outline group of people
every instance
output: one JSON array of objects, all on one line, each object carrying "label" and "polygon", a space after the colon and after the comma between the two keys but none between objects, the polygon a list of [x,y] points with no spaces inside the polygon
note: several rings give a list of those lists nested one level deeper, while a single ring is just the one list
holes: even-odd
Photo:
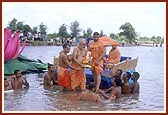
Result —
[{"label": "group of people", "polygon": [[[115,99],[120,97],[122,93],[125,94],[133,93],[135,92],[139,92],[139,84],[137,81],[139,78],[139,74],[138,72],[134,72],[132,76],[132,78],[130,72],[126,72],[122,77],[122,70],[118,69],[115,74],[112,78],[111,83],[112,81],[112,87],[105,91],[104,91],[100,89],[101,79],[104,64],[109,64],[107,63],[115,64],[120,62],[121,54],[119,50],[116,45],[112,45],[112,49],[110,51],[107,59],[105,59],[106,51],[106,47],[105,43],[101,43],[104,41],[100,37],[98,32],[93,33],[93,41],[92,41],[88,44],[88,48],[86,48],[87,43],[86,39],[82,38],[80,39],[79,44],[79,45],[74,48],[72,56],[67,54],[70,52],[70,45],[66,43],[64,44],[63,45],[63,50],[60,52],[59,57],[59,64],[57,68],[57,77],[58,78],[54,77],[54,65],[50,64],[48,67],[48,71],[46,75],[44,76],[44,80],[43,85],[52,87],[55,83],[56,84],[60,85],[63,89],[64,90],[70,90],[75,91],[79,89],[82,91],[79,95],[75,97],[77,99],[101,102],[100,94],[107,99]],[[93,79],[94,82],[90,82],[89,85],[89,91],[86,90],[86,80],[85,69],[85,65],[83,62],[88,52],[90,52],[92,58],[90,64],[91,65],[90,70],[92,71]],[[16,89],[22,86],[22,84],[26,86],[27,87],[29,87],[29,83],[25,79],[20,79],[20,75],[20,71],[16,71],[14,72],[15,76],[16,77],[13,77],[12,89]],[[129,79],[133,79],[133,84],[129,84]],[[110,96],[105,93],[109,92],[110,90],[111,92]],[[70,72],[68,72],[68,68],[70,68]],[[7,83],[5,87],[6,89],[7,87]]]},{"label": "group of people", "polygon": [[[68,44],[63,44],[63,49],[60,53],[59,58],[59,64],[57,70],[57,79],[54,79],[53,74],[54,76],[54,72],[52,75],[53,76],[48,79],[48,83],[49,82],[53,81],[58,83],[58,85],[62,86],[63,90],[70,90],[75,91],[79,88],[82,92],[75,98],[79,99],[83,99],[86,100],[90,99],[96,101],[100,100],[102,98],[99,98],[98,93],[102,94],[106,99],[111,98],[111,96],[107,96],[105,91],[104,91],[98,88],[100,88],[101,81],[101,77],[103,69],[104,64],[109,64],[107,63],[115,64],[120,62],[121,54],[119,50],[116,45],[112,46],[112,48],[110,51],[107,59],[105,59],[106,51],[106,46],[103,44],[102,46],[102,40],[98,40],[101,39],[98,32],[93,33],[93,41],[92,41],[88,44],[88,48],[86,48],[87,43],[85,39],[81,38],[79,42],[79,45],[74,48],[72,56],[67,54],[70,52],[70,45]],[[122,76],[121,76],[123,72],[119,69],[113,77],[112,75],[112,81],[111,81],[113,85],[110,89],[107,90],[107,92],[111,91],[111,94],[114,99],[119,98],[122,93],[124,94],[128,94],[132,92],[138,92],[138,89],[135,90],[135,87],[139,87],[139,86],[138,82],[136,82],[138,78],[131,77],[131,73],[127,72]],[[85,69],[85,65],[83,61],[86,56],[88,51],[92,54],[91,55],[92,59],[90,63],[91,67],[90,70],[92,71],[93,79],[94,82],[90,82],[89,85],[89,91],[86,91],[86,80]],[[132,79],[134,84],[133,85],[129,83],[129,79]],[[134,77],[137,72],[136,71],[133,75]],[[68,72],[68,68],[70,68],[70,72]],[[55,67],[51,65],[49,65],[53,68]],[[45,77],[48,77],[46,76],[45,75],[44,80],[45,82]]]},{"label": "group of people", "polygon": [[13,90],[11,89],[15,90],[18,90],[23,88],[23,84],[25,87],[25,88],[29,88],[29,84],[26,79],[26,77],[22,77],[22,74],[20,70],[16,70],[14,71],[14,75],[13,75],[10,83],[9,80],[6,78],[4,78],[4,91]]}]

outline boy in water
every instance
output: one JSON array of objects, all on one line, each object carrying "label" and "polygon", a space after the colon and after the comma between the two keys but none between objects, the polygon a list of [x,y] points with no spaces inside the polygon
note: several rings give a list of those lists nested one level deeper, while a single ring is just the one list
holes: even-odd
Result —
[{"label": "boy in water", "polygon": [[120,97],[121,95],[121,90],[122,92],[121,87],[121,82],[122,82],[120,78],[116,77],[117,78],[112,78],[112,83],[113,85],[111,89],[111,93],[109,97],[106,93],[105,95],[105,91],[101,90],[99,90],[99,93],[103,95],[104,98],[105,96],[105,99],[116,99]]},{"label": "boy in water", "polygon": [[11,90],[12,88],[10,85],[8,80],[6,79],[8,78],[4,78],[4,91]]},{"label": "boy in water", "polygon": [[140,76],[141,75],[137,72],[134,72],[132,76],[132,78],[134,82],[134,84],[131,88],[131,92],[134,93],[139,93],[140,86],[138,80]]}]

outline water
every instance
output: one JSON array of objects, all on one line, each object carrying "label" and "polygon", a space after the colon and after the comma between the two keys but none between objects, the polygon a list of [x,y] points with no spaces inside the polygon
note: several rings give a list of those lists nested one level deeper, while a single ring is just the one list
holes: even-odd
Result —
[{"label": "water", "polygon": [[[53,111],[94,111],[106,111],[111,112],[118,111],[116,112],[127,111],[131,111],[135,112],[140,111],[156,111],[163,112],[165,109],[164,102],[165,102],[164,98],[164,94],[166,90],[164,87],[165,83],[164,68],[164,47],[149,47],[139,46],[137,47],[119,47],[121,52],[122,56],[129,56],[133,58],[139,57],[138,64],[136,69],[140,74],[141,76],[139,80],[140,86],[140,91],[139,95],[127,95],[129,96],[122,95],[122,98],[111,102],[105,101],[102,96],[104,103],[98,103],[85,101],[81,101],[70,98],[78,94],[78,92],[60,92],[58,86],[53,89],[47,89],[40,85],[39,85],[43,80],[43,73],[39,74],[27,74],[27,79],[30,84],[30,88],[27,90],[25,89],[20,91],[14,92],[4,93],[4,111]],[[58,56],[60,51],[62,50],[62,47],[54,46],[26,46],[22,54],[23,55],[31,59],[39,59],[47,63],[53,63],[54,56]],[[110,48],[109,46],[106,51],[109,52]],[[72,46],[71,51],[72,53],[73,48]]]}]

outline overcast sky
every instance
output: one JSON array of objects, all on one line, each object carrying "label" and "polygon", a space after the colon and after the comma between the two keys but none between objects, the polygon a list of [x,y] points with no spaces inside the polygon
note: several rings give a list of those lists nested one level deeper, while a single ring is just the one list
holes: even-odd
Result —
[{"label": "overcast sky", "polygon": [[[63,24],[70,26],[71,22],[78,21],[81,29],[86,29],[90,27],[93,31],[98,31],[103,30],[104,34],[108,35],[108,37],[110,33],[115,33],[115,34],[120,32],[119,27],[126,22],[130,22],[131,24],[140,35],[141,36],[145,36],[149,37],[156,36],[164,36],[166,29],[166,2],[158,2],[154,3],[150,2],[138,3],[136,2],[132,3],[128,2],[118,3],[114,2],[102,3],[93,2],[83,3],[65,3],[67,2],[61,3],[56,2],[48,3],[50,2],[43,3],[39,2],[35,3],[13,3],[3,2],[2,12],[3,24],[5,28],[9,22],[15,17],[18,21],[24,21],[24,24],[29,24],[32,28],[39,25],[42,21],[44,25],[47,25],[47,32],[49,33],[58,32],[59,27]],[[68,32],[70,32],[69,30],[68,28]]]}]

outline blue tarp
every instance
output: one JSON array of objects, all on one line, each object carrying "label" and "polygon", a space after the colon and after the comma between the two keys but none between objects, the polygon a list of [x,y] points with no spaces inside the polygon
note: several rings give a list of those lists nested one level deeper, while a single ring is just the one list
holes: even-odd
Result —
[{"label": "blue tarp", "polygon": [[[100,87],[101,89],[108,88],[112,86],[111,79],[113,78],[105,76],[101,76],[101,83]],[[91,82],[93,82],[93,78],[91,70],[88,68],[85,69],[86,78],[87,82],[86,80],[87,84],[87,85]],[[127,59],[127,58],[131,59],[131,57],[126,57],[122,56],[121,59],[121,61],[123,61]],[[134,71],[135,73],[135,69],[128,71],[129,72],[132,74]],[[56,70],[54,70],[54,74],[56,78]],[[70,68],[69,67],[68,72],[70,72]]]}]

